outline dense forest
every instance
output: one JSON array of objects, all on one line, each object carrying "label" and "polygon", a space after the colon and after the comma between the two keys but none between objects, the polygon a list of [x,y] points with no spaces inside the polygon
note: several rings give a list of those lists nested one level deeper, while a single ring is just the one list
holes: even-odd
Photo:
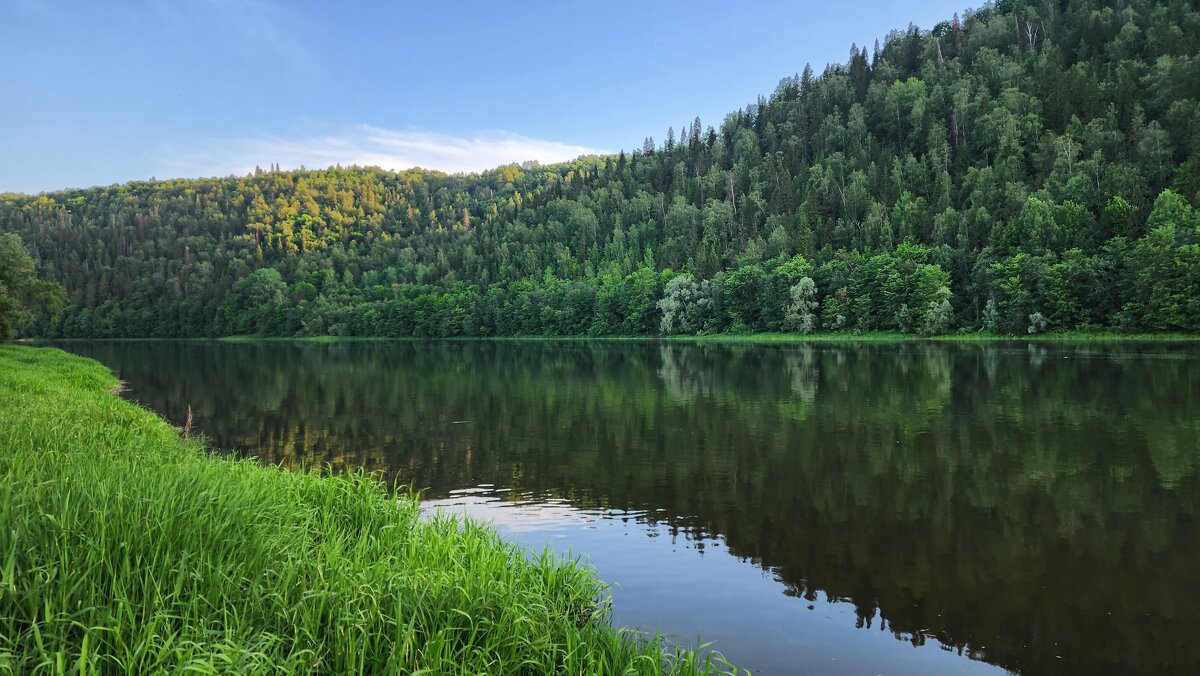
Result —
[{"label": "dense forest", "polygon": [[775,91],[709,128],[696,118],[635,150],[553,166],[513,165],[474,175],[351,167],[312,171],[257,171],[247,177],[143,182],[38,195],[0,194],[0,232],[18,233],[45,275],[68,289],[67,310],[29,326],[32,336],[78,337],[336,334],[394,336],[637,334],[785,331],[898,331],[931,334],[982,330],[1013,335],[1058,330],[1199,331],[1200,321],[1200,3],[1193,0],[1004,0],[924,30],[911,26],[868,48],[851,47],[848,62],[783,79]]}]

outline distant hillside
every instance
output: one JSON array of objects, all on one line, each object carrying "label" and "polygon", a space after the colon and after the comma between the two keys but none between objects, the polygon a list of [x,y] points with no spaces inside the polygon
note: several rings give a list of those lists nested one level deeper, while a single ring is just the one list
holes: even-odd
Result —
[{"label": "distant hillside", "polygon": [[870,49],[851,47],[848,63],[784,79],[773,94],[707,128],[697,119],[631,152],[547,167],[511,165],[470,177],[359,168],[259,173],[243,178],[159,181],[32,196],[0,195],[0,230],[19,233],[47,276],[62,281],[69,291],[69,311],[33,329],[44,336],[198,336],[247,333],[388,335],[619,334],[747,331],[896,330],[932,333],[982,329],[1018,334],[1056,329],[1200,330],[1200,22],[1200,2],[1098,1],[1025,2],[1004,1],[922,31],[910,26]]}]

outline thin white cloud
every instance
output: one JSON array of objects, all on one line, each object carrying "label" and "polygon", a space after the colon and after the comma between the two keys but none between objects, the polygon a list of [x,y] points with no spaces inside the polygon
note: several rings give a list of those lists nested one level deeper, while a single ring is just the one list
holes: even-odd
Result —
[{"label": "thin white cloud", "polygon": [[159,161],[170,176],[212,176],[241,175],[276,164],[285,169],[343,166],[375,166],[390,170],[400,170],[418,167],[453,173],[478,172],[506,164],[534,160],[544,164],[570,160],[583,155],[602,154],[600,149],[523,136],[505,132],[484,132],[467,136],[458,136],[425,131],[397,131],[360,124],[328,134],[290,137],[273,135],[257,138],[222,139],[194,143],[188,148],[167,150]]}]

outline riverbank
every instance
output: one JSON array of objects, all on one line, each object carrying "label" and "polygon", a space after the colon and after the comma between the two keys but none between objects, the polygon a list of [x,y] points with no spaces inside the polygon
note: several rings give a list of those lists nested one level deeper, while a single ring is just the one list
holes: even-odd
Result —
[{"label": "riverbank", "polygon": [[718,666],[655,641],[638,641],[611,626],[603,608],[604,588],[591,570],[547,554],[531,555],[501,540],[490,528],[444,517],[422,518],[415,499],[393,497],[368,476],[325,477],[214,457],[151,412],[116,397],[117,379],[99,363],[47,348],[0,346],[0,575],[0,672],[62,671],[143,673],[165,671],[225,672],[692,673],[715,671]]},{"label": "riverbank", "polygon": [[838,343],[955,342],[1013,342],[1017,343],[1074,342],[1200,342],[1200,334],[1126,334],[1106,332],[1070,332],[1023,335],[1011,335],[977,332],[931,336],[897,333],[878,332],[874,333],[826,333],[804,334],[778,333],[748,334],[741,335],[727,334],[689,336],[672,336],[661,339],[673,342],[698,343],[736,343],[761,344],[834,342]]},{"label": "riverbank", "polygon": [[790,333],[723,334],[654,336],[513,336],[430,338],[399,338],[340,336],[279,337],[271,336],[234,336],[212,339],[222,342],[240,344],[271,342],[293,342],[323,344],[350,342],[427,341],[445,340],[463,341],[541,342],[647,342],[743,344],[844,343],[953,342],[1016,342],[1020,343],[1073,342],[1200,342],[1200,334],[1172,333],[1130,334],[1110,332],[1055,332],[1026,335],[1012,335],[977,332],[928,336],[891,332],[854,333],[850,331],[806,334]]}]

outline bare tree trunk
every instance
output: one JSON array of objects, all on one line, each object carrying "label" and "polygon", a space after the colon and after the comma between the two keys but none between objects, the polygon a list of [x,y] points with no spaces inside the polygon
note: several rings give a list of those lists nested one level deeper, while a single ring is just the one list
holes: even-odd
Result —
[{"label": "bare tree trunk", "polygon": [[737,212],[737,206],[735,190],[734,175],[732,171],[728,171],[727,174],[727,195],[733,208],[733,214],[736,218]]}]

